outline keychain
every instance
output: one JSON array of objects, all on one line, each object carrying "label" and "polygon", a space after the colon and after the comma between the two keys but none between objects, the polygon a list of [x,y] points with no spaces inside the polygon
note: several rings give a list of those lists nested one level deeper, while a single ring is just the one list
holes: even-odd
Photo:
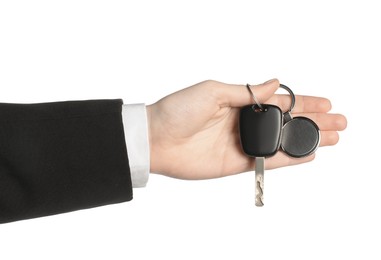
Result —
[{"label": "keychain", "polygon": [[253,98],[255,104],[248,105],[242,108],[240,112],[239,123],[239,130],[242,149],[249,157],[255,157],[255,178],[256,186],[255,206],[263,206],[264,175],[265,165],[265,159],[274,155],[281,149],[289,156],[297,158],[305,157],[314,153],[318,147],[320,142],[320,131],[315,122],[308,118],[304,117],[292,117],[291,113],[295,105],[296,99],[294,94],[291,89],[280,83],[280,87],[288,91],[291,97],[291,102],[290,109],[284,114],[278,106],[259,103],[251,89],[249,84],[245,85]]}]

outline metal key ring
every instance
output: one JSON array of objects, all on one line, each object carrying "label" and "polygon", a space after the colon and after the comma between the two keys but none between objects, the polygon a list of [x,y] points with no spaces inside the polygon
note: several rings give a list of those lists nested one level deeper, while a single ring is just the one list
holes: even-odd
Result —
[{"label": "metal key ring", "polygon": [[290,88],[283,84],[280,84],[280,88],[282,88],[286,90],[288,93],[289,91],[289,93],[291,97],[291,105],[289,111],[285,112],[287,113],[291,113],[295,105],[296,99],[296,98],[293,92]]},{"label": "metal key ring", "polygon": [[250,84],[247,84],[246,86],[248,90],[252,96],[256,104],[260,109],[261,110],[263,111],[264,109],[263,107],[258,100],[252,91],[250,87]]},{"label": "metal key ring", "polygon": [[[283,84],[280,84],[280,88],[282,88],[284,89],[290,94],[291,98],[291,104],[290,109],[285,113],[291,113],[295,105],[296,100],[295,96],[293,92],[290,88]],[[264,110],[263,106],[261,104],[256,97],[252,91],[250,87],[250,84],[245,85],[252,96],[256,104],[262,110]]]}]

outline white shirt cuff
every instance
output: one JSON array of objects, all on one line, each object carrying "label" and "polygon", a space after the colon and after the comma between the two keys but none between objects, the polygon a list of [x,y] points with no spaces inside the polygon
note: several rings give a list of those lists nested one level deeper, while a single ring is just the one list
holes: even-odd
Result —
[{"label": "white shirt cuff", "polygon": [[150,168],[150,153],[148,135],[147,117],[145,104],[127,104],[122,106],[122,117],[123,123],[128,156],[130,168],[132,184],[133,188],[145,187],[148,181]]}]

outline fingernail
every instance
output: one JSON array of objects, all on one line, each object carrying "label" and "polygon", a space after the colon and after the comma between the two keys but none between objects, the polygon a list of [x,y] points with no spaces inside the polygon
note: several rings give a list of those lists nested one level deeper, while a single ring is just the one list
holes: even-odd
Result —
[{"label": "fingernail", "polygon": [[269,84],[275,81],[277,81],[277,79],[275,78],[270,80],[269,80],[263,83],[264,84]]}]

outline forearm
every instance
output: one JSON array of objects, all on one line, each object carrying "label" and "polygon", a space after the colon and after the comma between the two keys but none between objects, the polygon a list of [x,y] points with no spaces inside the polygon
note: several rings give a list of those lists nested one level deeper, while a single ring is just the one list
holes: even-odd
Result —
[{"label": "forearm", "polygon": [[0,104],[0,223],[60,213],[130,200],[132,199],[132,188],[121,114],[122,100],[100,100],[99,101],[65,102],[60,102],[40,104]]}]

